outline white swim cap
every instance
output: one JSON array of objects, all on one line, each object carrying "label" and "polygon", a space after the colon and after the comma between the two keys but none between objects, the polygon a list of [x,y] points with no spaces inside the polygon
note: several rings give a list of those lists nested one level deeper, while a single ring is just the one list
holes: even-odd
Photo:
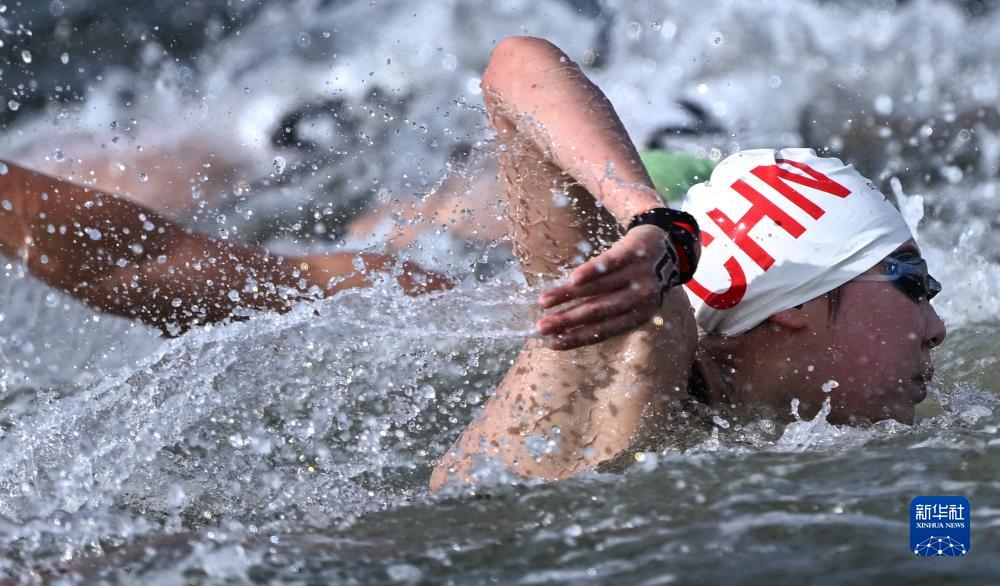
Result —
[{"label": "white swim cap", "polygon": [[862,274],[913,236],[899,212],[871,182],[836,158],[821,158],[811,149],[794,148],[777,150],[761,149],[743,151],[727,157],[715,168],[709,181],[690,188],[681,208],[695,217],[702,231],[702,252],[695,278],[685,286],[699,325],[706,332],[732,336],[746,332],[772,315],[826,293]]}]

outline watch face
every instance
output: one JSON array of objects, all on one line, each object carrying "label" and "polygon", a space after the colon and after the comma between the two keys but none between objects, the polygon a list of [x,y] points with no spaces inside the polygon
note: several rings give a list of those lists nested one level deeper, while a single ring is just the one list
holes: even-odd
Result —
[{"label": "watch face", "polygon": [[677,263],[678,257],[671,240],[668,238],[664,240],[665,246],[665,251],[654,267],[654,273],[661,284],[665,289],[673,286],[679,282],[679,274],[677,268]]}]

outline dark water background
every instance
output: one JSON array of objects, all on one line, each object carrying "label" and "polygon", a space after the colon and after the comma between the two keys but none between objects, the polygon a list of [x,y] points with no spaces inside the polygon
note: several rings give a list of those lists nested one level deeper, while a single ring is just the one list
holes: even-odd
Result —
[{"label": "dark water background", "polygon": [[[566,49],[607,91],[637,143],[653,141],[662,127],[696,129],[699,118],[679,102],[695,103],[718,131],[669,136],[666,147],[712,157],[755,146],[805,145],[837,153],[886,186],[899,177],[899,204],[918,228],[922,248],[945,290],[934,303],[950,327],[949,340],[936,354],[940,377],[914,428],[886,422],[867,429],[837,428],[818,418],[778,430],[766,422],[726,422],[689,431],[688,448],[647,455],[625,476],[593,474],[555,486],[510,485],[503,477],[482,496],[425,494],[430,467],[490,393],[531,325],[528,299],[502,247],[467,246],[444,234],[431,234],[403,253],[466,280],[457,290],[437,299],[407,299],[387,286],[166,341],[142,326],[97,314],[35,282],[15,262],[0,269],[0,575],[21,582],[53,574],[69,582],[222,583],[759,583],[781,579],[809,583],[996,583],[1000,572],[1000,428],[998,214],[1000,13],[985,2],[492,2],[55,1],[5,3],[2,12],[3,156],[31,166],[55,168],[96,152],[120,161],[131,178],[144,171],[138,154],[211,153],[228,164],[226,176],[202,200],[195,227],[280,250],[320,250],[342,246],[343,223],[373,203],[431,190],[443,173],[458,173],[453,154],[473,149],[469,172],[489,165],[478,77],[496,40],[511,33],[544,35]],[[972,501],[973,551],[964,559],[924,560],[909,553],[907,512],[912,496],[957,493]]]}]

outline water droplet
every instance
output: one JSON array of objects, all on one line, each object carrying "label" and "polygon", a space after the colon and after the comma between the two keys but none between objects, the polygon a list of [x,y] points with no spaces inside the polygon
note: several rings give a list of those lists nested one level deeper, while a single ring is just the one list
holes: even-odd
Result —
[{"label": "water droplet", "polygon": [[705,94],[708,92],[708,88],[707,84],[703,83],[699,83],[696,88],[699,94]]},{"label": "water droplet", "polygon": [[716,31],[711,34],[711,40],[714,45],[722,45],[724,38],[721,32]]},{"label": "water droplet", "polygon": [[53,159],[58,162],[62,162],[65,160],[65,156],[63,152],[59,149],[56,149],[53,153]]},{"label": "water droplet", "polygon": [[166,501],[169,506],[175,508],[180,507],[184,502],[186,494],[182,487],[178,484],[174,484],[167,490]]},{"label": "water droplet", "polygon": [[148,177],[147,173],[143,172],[141,172],[138,176],[139,181],[142,182],[146,182],[148,181]]},{"label": "water droplet", "polygon": [[12,99],[8,101],[8,108],[12,111],[16,111],[18,110],[20,106],[19,102],[16,101]]},{"label": "water droplet", "polygon": [[0,175],[4,175],[8,173],[9,169],[7,165],[5,163],[1,162],[0,163]]},{"label": "water droplet", "polygon": [[282,174],[285,169],[287,164],[286,159],[280,156],[276,156],[273,162],[273,166],[276,174]]},{"label": "water droplet", "polygon": [[404,583],[411,584],[420,583],[423,577],[423,573],[421,569],[413,565],[405,563],[395,563],[388,566],[385,571],[391,581],[397,583]]},{"label": "water droplet", "polygon": [[230,300],[235,302],[239,301],[240,297],[239,293],[235,290],[230,290],[227,295]]},{"label": "water droplet", "polygon": [[964,177],[964,173],[961,168],[953,165],[947,165],[940,168],[941,176],[951,183],[960,183]]},{"label": "water droplet", "polygon": [[780,76],[776,75],[772,75],[768,81],[768,85],[772,88],[777,88],[781,86],[782,80]]},{"label": "water droplet", "polygon": [[63,65],[64,63],[64,65],[69,63],[69,55],[67,52],[63,52],[60,56],[60,60]]},{"label": "water droplet", "polygon": [[660,26],[660,32],[662,37],[667,40],[671,40],[675,37],[678,30],[677,26],[674,22],[665,20]]},{"label": "water droplet", "polygon": [[882,93],[874,99],[874,108],[877,113],[884,116],[887,116],[891,114],[893,110],[893,101],[891,97]]},{"label": "water droplet", "polygon": [[92,240],[96,241],[101,239],[102,235],[99,229],[91,228],[84,228],[84,231],[88,237]]},{"label": "water droplet", "polygon": [[13,207],[12,203],[8,200],[6,200],[6,199],[2,201],[2,208],[7,211],[12,211]]},{"label": "water droplet", "polygon": [[171,301],[171,306],[175,308],[177,308],[181,306],[183,301],[179,298],[173,298]]},{"label": "water droplet", "polygon": [[627,35],[630,40],[636,40],[640,39],[643,31],[642,24],[636,21],[629,22],[627,33]]},{"label": "water droplet", "polygon": [[835,380],[829,380],[821,385],[821,390],[825,393],[829,393],[834,389],[839,387],[839,383]]},{"label": "water droplet", "polygon": [[30,64],[32,61],[32,55],[30,51],[25,49],[21,51],[21,56],[23,60],[26,64]]}]

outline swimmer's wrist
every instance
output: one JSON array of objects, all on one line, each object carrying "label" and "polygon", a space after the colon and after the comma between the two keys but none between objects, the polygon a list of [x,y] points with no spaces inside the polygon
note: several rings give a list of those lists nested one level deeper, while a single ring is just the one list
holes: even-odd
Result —
[{"label": "swimmer's wrist", "polygon": [[663,205],[663,199],[654,188],[640,184],[624,184],[619,180],[608,180],[598,186],[593,192],[599,194],[596,198],[600,205],[608,209],[621,224],[623,228],[627,227],[629,221],[637,215],[649,210]]},{"label": "swimmer's wrist", "polygon": [[677,254],[677,264],[679,271],[680,283],[686,283],[692,278],[696,269],[700,255],[700,230],[694,217],[685,212],[665,207],[655,207],[632,217],[625,231],[629,231],[641,225],[652,225],[660,228],[666,233]]}]

